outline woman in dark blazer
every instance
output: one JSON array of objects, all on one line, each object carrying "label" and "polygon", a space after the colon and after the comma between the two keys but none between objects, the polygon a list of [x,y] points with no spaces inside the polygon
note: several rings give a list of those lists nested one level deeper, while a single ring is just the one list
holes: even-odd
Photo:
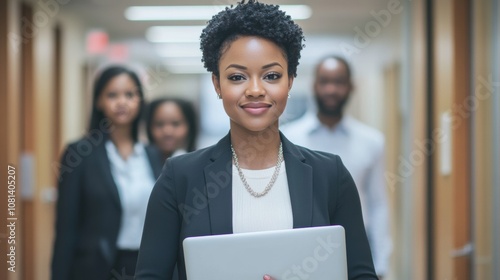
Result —
[{"label": "woman in dark blazer", "polygon": [[[333,225],[342,225],[345,230],[349,279],[377,279],[373,266],[370,249],[364,228],[359,197],[353,180],[338,156],[309,150],[292,144],[279,131],[278,119],[285,108],[296,72],[303,40],[302,30],[276,6],[264,4],[251,0],[227,9],[214,16],[202,33],[201,44],[205,66],[211,73],[214,87],[230,120],[230,133],[214,146],[191,153],[168,159],[150,197],[136,273],[136,280],[168,279],[177,263],[180,279],[186,279],[182,242],[186,237]],[[265,280],[272,279],[267,275],[262,275]]]},{"label": "woman in dark blazer", "polygon": [[99,76],[94,85],[92,115],[88,133],[84,138],[68,146],[61,159],[59,180],[55,239],[52,264],[52,279],[57,280],[80,279],[126,279],[134,274],[137,256],[145,213],[141,208],[146,203],[155,180],[161,171],[162,162],[160,152],[152,148],[145,148],[138,140],[138,129],[140,117],[144,102],[141,84],[136,74],[125,68],[116,66],[105,69]]}]

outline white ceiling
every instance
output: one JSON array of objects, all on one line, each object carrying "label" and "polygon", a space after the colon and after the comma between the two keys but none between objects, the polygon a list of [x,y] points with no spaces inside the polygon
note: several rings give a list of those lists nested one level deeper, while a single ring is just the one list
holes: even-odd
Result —
[{"label": "white ceiling", "polygon": [[[131,6],[190,5],[234,5],[238,0],[135,0],[70,0],[60,9],[65,12],[65,16],[73,17],[82,24],[85,32],[94,29],[105,30],[112,44],[126,44],[130,55],[129,60],[141,64],[149,77],[145,85],[150,96],[178,95],[193,100],[198,100],[200,92],[210,96],[215,96],[212,92],[206,93],[213,90],[212,86],[202,83],[208,74],[197,76],[181,74],[177,75],[173,69],[178,70],[179,66],[171,66],[169,62],[158,56],[155,50],[156,45],[146,41],[145,34],[148,27],[162,25],[204,25],[205,21],[128,21],[124,15],[124,11]],[[393,0],[265,0],[259,2],[282,5],[307,4],[313,9],[311,19],[296,21],[304,29],[306,40],[306,47],[302,52],[299,70],[300,79],[295,79],[293,93],[298,102],[305,103],[299,97],[309,95],[312,82],[313,68],[318,59],[325,55],[334,53],[338,54],[341,43],[352,43],[356,37],[355,26],[364,29],[366,24],[374,20],[372,13],[387,9],[387,4]],[[362,95],[369,108],[382,98],[382,70],[387,61],[399,61],[395,57],[400,56],[402,38],[401,21],[403,14],[393,15],[391,24],[382,28],[384,30],[366,46],[360,48],[361,52],[351,57],[355,79],[359,79],[356,89],[360,94],[355,95],[350,106],[360,107]],[[360,115],[368,115],[363,120],[373,123],[378,119],[360,109]],[[196,58],[197,67],[206,73],[202,66],[200,58]],[[373,109],[364,111],[377,112]]]},{"label": "white ceiling", "polygon": [[[79,19],[83,23],[86,30],[99,29],[106,31],[112,43],[127,44],[129,59],[145,64],[154,65],[165,64],[169,73],[174,69],[183,71],[179,65],[158,56],[157,49],[159,45],[148,42],[145,37],[146,30],[151,26],[168,25],[205,25],[206,21],[130,21],[125,18],[124,11],[131,6],[197,5],[217,5],[228,6],[237,2],[237,0],[211,0],[207,1],[199,0],[145,0],[141,1],[135,0],[72,0],[60,8],[71,16]],[[259,2],[282,5],[289,4],[308,4],[312,10],[312,15],[309,19],[296,21],[305,31],[306,47],[301,64],[306,64],[316,60],[318,52],[322,50],[333,51],[334,47],[328,40],[342,37],[348,42],[352,41],[356,34],[354,28],[359,26],[362,30],[367,22],[373,21],[372,11],[378,12],[383,9],[387,9],[387,4],[393,0],[312,0],[308,1],[290,0],[263,0]],[[194,65],[188,66],[187,74],[192,70],[205,72],[199,57]],[[396,18],[401,18],[393,15],[394,22],[388,27],[392,29],[399,25]],[[311,52],[310,57],[306,55]]]},{"label": "white ceiling", "polygon": [[[124,0],[72,0],[62,8],[68,11],[84,20],[87,24],[87,28],[101,28],[106,30],[110,36],[110,40],[121,40],[134,38],[139,39],[144,39],[145,30],[150,26],[157,25],[204,25],[205,21],[160,21],[132,22],[125,19],[124,14],[125,9],[130,6],[167,5],[229,5],[234,4],[238,1],[222,0],[211,0],[207,1],[199,0],[188,0],[184,1],[176,0],[146,0],[142,1]],[[327,34],[344,35],[353,33],[353,28],[370,20],[373,19],[369,11],[378,11],[382,9],[386,9],[389,0],[312,0],[308,1],[288,0],[278,0],[274,1],[264,0],[262,2],[276,4],[308,4],[312,9],[312,17],[306,20],[297,21],[305,31],[306,35],[320,35]]]}]

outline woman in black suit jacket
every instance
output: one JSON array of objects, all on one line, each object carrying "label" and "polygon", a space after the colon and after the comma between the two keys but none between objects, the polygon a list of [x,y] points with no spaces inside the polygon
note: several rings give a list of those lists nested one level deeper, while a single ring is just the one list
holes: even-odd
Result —
[{"label": "woman in black suit jacket", "polygon": [[[146,203],[155,180],[161,172],[162,159],[158,150],[152,147],[145,148],[137,140],[140,115],[144,103],[141,84],[136,74],[125,68],[117,66],[108,68],[101,73],[94,86],[94,96],[92,116],[89,131],[84,138],[68,146],[61,159],[59,182],[59,193],[57,205],[56,230],[52,264],[52,279],[57,280],[80,279],[125,279],[124,275],[134,275],[138,246],[133,249],[133,242],[139,243],[141,232],[138,232],[138,240],[134,241],[134,233],[127,232],[127,228],[132,226],[126,216],[144,218],[145,213],[141,213],[130,205],[136,202],[124,198],[131,197],[127,193],[129,186],[116,178],[124,176],[116,165],[116,161],[123,161],[124,165],[133,162],[146,163],[142,169],[144,185],[139,185],[132,196],[147,198],[141,204]],[[126,248],[119,248],[119,234],[129,235],[122,238]],[[134,172],[124,167],[125,172]],[[134,226],[142,229],[142,224]]]},{"label": "woman in black suit jacket", "polygon": [[[186,279],[182,243],[185,237],[331,225],[342,225],[345,229],[349,279],[377,279],[363,223],[359,197],[353,180],[338,156],[313,151],[293,145],[279,132],[278,119],[285,107],[296,72],[303,39],[302,30],[276,6],[263,4],[251,0],[246,3],[242,1],[234,8],[225,10],[213,17],[201,35],[201,46],[205,67],[211,72],[214,87],[230,119],[230,133],[214,146],[188,154],[168,159],[150,197],[136,273],[136,280],[169,279],[177,261],[180,279]],[[263,279],[272,279],[267,275],[263,275]]]}]

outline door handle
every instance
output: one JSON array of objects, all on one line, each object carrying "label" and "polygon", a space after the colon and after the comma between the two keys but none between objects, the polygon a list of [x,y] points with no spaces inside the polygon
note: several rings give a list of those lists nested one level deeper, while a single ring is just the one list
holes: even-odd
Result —
[{"label": "door handle", "polygon": [[458,249],[455,249],[451,251],[451,256],[454,258],[456,258],[468,256],[472,255],[472,254],[474,250],[473,244],[469,242],[462,247]]}]

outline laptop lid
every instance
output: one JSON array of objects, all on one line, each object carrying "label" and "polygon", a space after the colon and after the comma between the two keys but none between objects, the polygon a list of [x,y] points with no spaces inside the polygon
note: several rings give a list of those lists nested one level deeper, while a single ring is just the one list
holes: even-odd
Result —
[{"label": "laptop lid", "polygon": [[324,226],[307,228],[234,234],[193,237],[187,238],[183,241],[187,278],[189,280],[208,280],[261,279],[266,273],[276,280],[326,279],[342,280],[347,278],[347,266],[344,228],[340,226]]}]

